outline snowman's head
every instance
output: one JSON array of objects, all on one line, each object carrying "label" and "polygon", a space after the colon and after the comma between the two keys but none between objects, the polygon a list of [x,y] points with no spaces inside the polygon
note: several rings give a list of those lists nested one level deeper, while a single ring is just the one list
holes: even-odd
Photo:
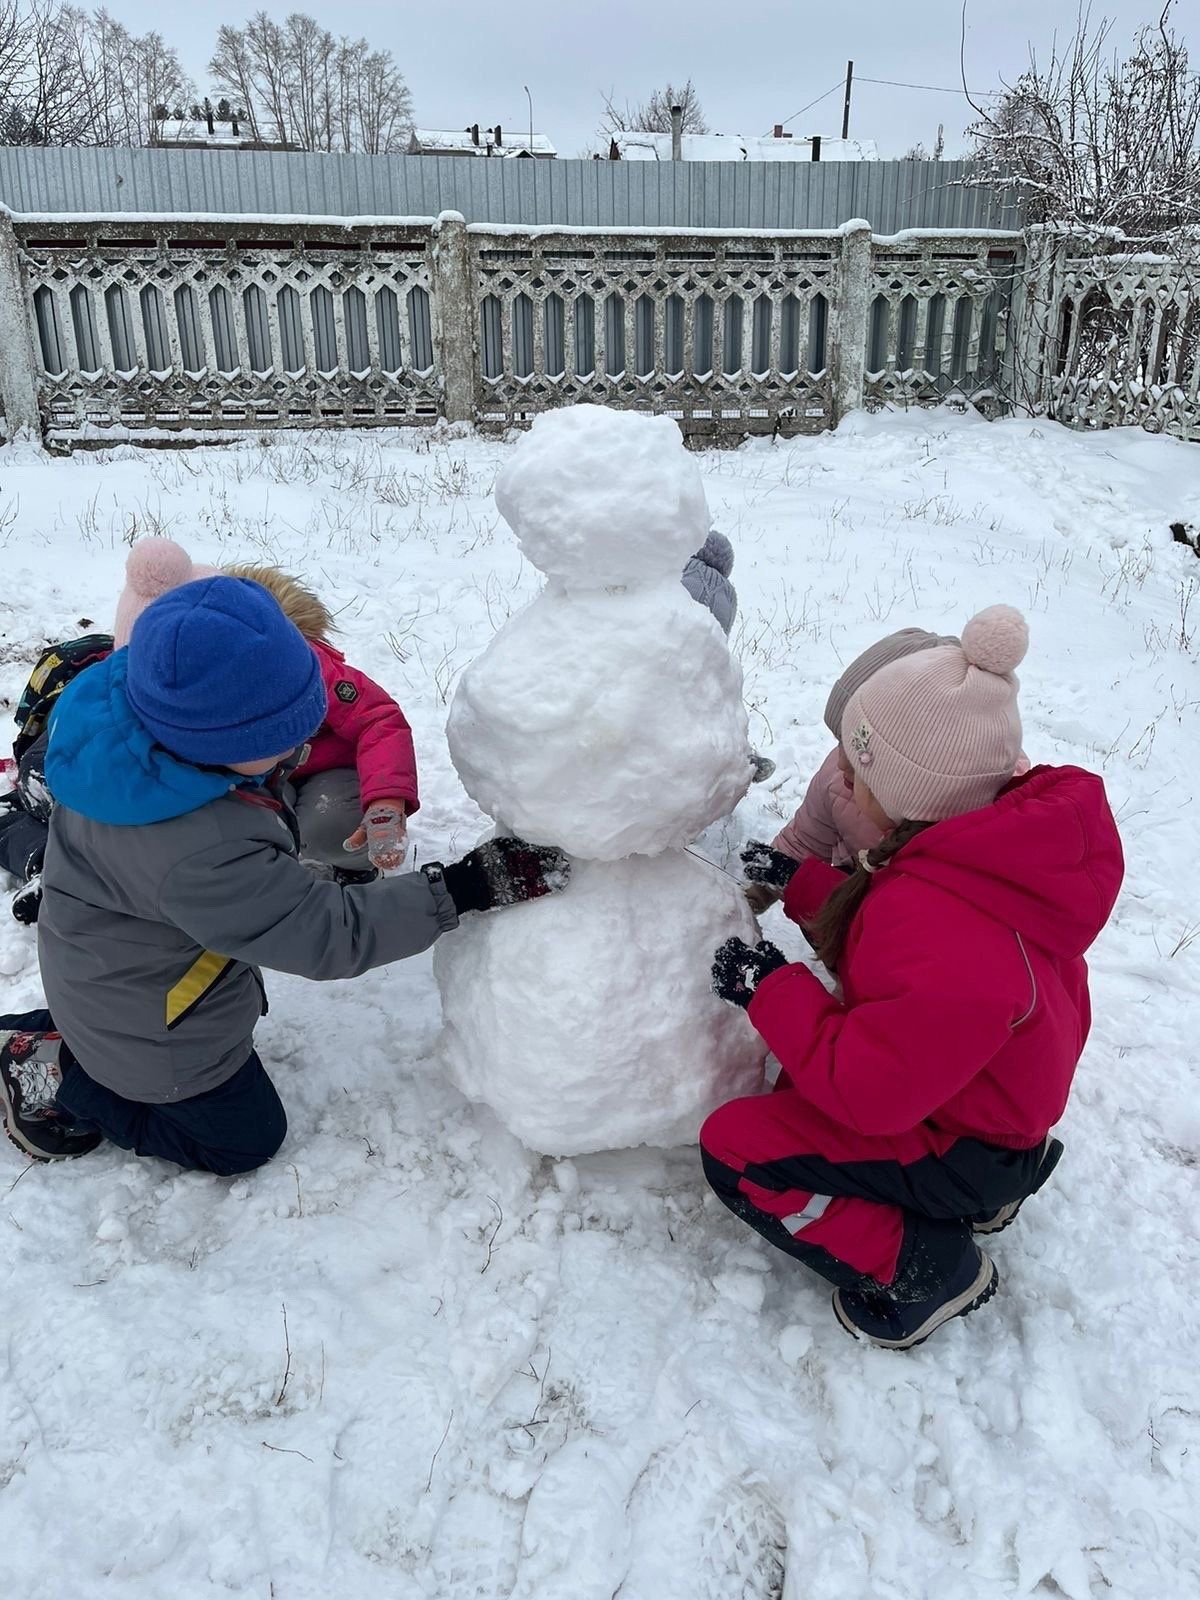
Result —
[{"label": "snowman's head", "polygon": [[710,532],[709,513],[698,467],[686,449],[677,424],[672,419],[581,404],[539,415],[497,480],[497,507],[516,535],[527,559],[567,590],[634,587],[676,576]]}]

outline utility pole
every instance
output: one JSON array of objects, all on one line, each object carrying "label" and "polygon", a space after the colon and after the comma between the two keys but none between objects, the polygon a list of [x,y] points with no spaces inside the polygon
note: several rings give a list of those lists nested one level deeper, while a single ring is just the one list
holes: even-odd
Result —
[{"label": "utility pole", "polygon": [[849,138],[849,126],[854,63],[851,59],[847,64],[845,83],[844,105],[841,136],[844,141]]}]

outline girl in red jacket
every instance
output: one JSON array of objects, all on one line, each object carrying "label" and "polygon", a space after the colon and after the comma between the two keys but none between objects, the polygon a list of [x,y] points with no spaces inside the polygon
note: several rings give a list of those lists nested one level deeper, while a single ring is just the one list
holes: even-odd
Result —
[{"label": "girl in red jacket", "polygon": [[834,1309],[844,1328],[887,1348],[909,1348],[992,1297],[998,1272],[974,1235],[997,1232],[1048,1178],[1063,1150],[1048,1132],[1061,1116],[1091,1021],[1084,954],[1107,921],[1124,873],[1120,844],[1100,779],[1079,769],[1040,767],[1013,779],[1022,744],[1015,671],[1029,639],[1021,614],[999,605],[977,615],[963,631],[962,641],[920,651],[873,674],[850,698],[842,718],[842,746],[854,770],[855,799],[883,833],[848,876],[814,857],[802,863],[754,844],[746,852],[747,873],[784,889],[784,912],[808,931],[839,989],[832,995],[805,964],[789,964],[775,946],[731,941],[717,953],[713,986],[723,999],[744,1006],[783,1068],[775,1093],[728,1103],[708,1119],[700,1135],[706,1177],[734,1214],[835,1285]]},{"label": "girl in red jacket", "polygon": [[317,654],[328,697],[326,719],[310,742],[307,757],[291,774],[304,858],[325,864],[343,885],[371,881],[380,869],[399,868],[405,858],[407,818],[419,808],[416,762],[411,729],[399,705],[374,680],[350,665],[328,641],[335,624],[325,604],[297,579],[273,567],[246,563],[226,567],[227,574],[256,582],[271,593]]}]

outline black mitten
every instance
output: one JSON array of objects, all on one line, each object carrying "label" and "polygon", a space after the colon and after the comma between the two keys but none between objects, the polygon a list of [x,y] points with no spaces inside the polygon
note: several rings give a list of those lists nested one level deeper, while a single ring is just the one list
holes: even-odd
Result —
[{"label": "black mitten", "polygon": [[787,959],[780,950],[768,941],[761,941],[753,948],[737,937],[729,940],[717,950],[712,970],[712,991],[728,1003],[748,1008],[759,984],[771,973],[786,965]]},{"label": "black mitten", "polygon": [[457,862],[439,870],[460,916],[469,911],[482,911],[535,899],[564,888],[570,876],[570,863],[562,851],[552,847],[538,847],[512,837],[488,841]]},{"label": "black mitten", "polygon": [[799,864],[794,858],[761,841],[750,841],[741,853],[744,875],[748,881],[767,885],[782,892],[786,889]]}]

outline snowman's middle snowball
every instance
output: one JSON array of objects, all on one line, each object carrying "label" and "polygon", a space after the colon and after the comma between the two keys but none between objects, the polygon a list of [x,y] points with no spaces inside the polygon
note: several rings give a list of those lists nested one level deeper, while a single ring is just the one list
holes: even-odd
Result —
[{"label": "snowman's middle snowball", "polygon": [[690,842],[710,823],[732,811],[749,786],[748,725],[742,698],[742,674],[713,618],[674,580],[629,592],[564,594],[546,590],[496,634],[486,651],[462,673],[446,729],[452,758],[468,793],[483,810],[531,841],[555,844],[582,858],[612,861],[633,853],[649,855]]}]

